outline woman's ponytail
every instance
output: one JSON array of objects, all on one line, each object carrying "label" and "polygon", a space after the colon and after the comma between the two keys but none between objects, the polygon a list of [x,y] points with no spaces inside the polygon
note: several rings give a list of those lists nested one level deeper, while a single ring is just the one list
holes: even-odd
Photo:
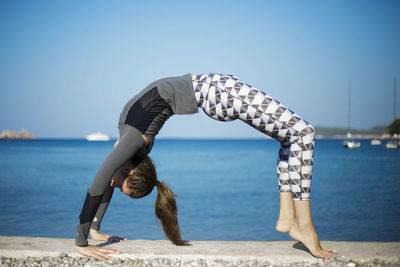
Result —
[{"label": "woman's ponytail", "polygon": [[133,198],[141,198],[151,193],[154,187],[158,189],[156,202],[155,203],[155,212],[156,216],[161,222],[164,233],[169,240],[176,245],[189,245],[188,242],[184,242],[181,238],[180,228],[179,227],[177,217],[177,206],[174,195],[170,188],[165,183],[157,181],[157,175],[155,167],[152,161],[148,156],[134,169],[134,173],[127,177],[127,184],[131,192],[129,195]]},{"label": "woman's ponytail", "polygon": [[157,197],[155,205],[155,213],[157,217],[161,222],[163,230],[167,238],[173,243],[180,246],[189,245],[189,244],[181,239],[181,234],[177,218],[177,206],[174,195],[170,188],[166,184],[162,182],[156,181],[156,185],[158,190]]}]

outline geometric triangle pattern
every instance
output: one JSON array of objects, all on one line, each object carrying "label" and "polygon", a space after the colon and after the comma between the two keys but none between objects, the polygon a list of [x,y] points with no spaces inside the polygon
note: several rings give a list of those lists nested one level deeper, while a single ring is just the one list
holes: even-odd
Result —
[{"label": "geometric triangle pattern", "polygon": [[270,96],[258,89],[241,81],[236,76],[227,74],[210,73],[208,74],[192,74],[192,80],[195,96],[197,103],[209,117],[221,121],[230,121],[238,119],[243,121],[261,132],[277,140],[281,143],[277,165],[278,181],[280,192],[292,192],[292,196],[294,200],[309,200],[312,174],[314,148],[315,130],[310,124],[288,108]]}]

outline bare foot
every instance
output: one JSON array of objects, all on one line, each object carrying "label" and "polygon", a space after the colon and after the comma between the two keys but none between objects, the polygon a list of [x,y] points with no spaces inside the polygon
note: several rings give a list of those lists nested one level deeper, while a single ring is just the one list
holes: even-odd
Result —
[{"label": "bare foot", "polygon": [[294,239],[301,242],[302,243],[308,248],[312,255],[319,258],[328,259],[332,257],[333,253],[333,251],[329,251],[325,250],[321,247],[320,241],[316,232],[313,226],[309,226],[305,227],[301,230],[297,222],[294,222],[290,228],[289,231],[289,235]]},{"label": "bare foot", "polygon": [[283,233],[288,232],[289,232],[290,229],[295,222],[295,218],[293,217],[286,217],[280,216],[276,224],[276,230]]}]

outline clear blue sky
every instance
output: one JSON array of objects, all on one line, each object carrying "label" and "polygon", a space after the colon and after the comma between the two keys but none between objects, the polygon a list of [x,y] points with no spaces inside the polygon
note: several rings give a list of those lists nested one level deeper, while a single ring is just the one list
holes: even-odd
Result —
[{"label": "clear blue sky", "polygon": [[[0,130],[25,128],[41,137],[82,137],[86,134],[100,131],[116,137],[118,118],[124,104],[149,83],[159,78],[189,73],[230,73],[274,97],[316,126],[347,126],[347,94],[349,77],[353,83],[352,127],[363,129],[388,124],[393,120],[393,80],[396,76],[400,85],[400,1],[166,1],[2,1],[0,7]],[[262,137],[260,133],[240,121],[222,123],[210,119],[200,110],[198,115],[173,116],[160,132],[159,137]]]}]

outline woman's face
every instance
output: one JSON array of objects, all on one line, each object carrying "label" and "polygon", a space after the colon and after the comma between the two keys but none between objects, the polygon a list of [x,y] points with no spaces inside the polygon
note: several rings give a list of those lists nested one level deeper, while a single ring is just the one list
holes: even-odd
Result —
[{"label": "woman's face", "polygon": [[[130,194],[131,190],[129,188],[127,184],[127,179],[125,179],[121,187],[120,188],[121,192],[128,196],[130,196]],[[114,180],[114,176],[111,180],[111,182],[110,186],[113,187],[117,187]],[[130,173],[131,175],[134,171],[132,170],[132,173]]]},{"label": "woman's face", "polygon": [[126,178],[130,175],[134,173],[134,167],[132,163],[131,162],[127,162],[118,169],[117,170],[113,175],[112,179],[111,180],[110,186],[115,188],[116,187],[120,188],[121,192],[129,196],[130,190],[127,184],[127,180]]}]

